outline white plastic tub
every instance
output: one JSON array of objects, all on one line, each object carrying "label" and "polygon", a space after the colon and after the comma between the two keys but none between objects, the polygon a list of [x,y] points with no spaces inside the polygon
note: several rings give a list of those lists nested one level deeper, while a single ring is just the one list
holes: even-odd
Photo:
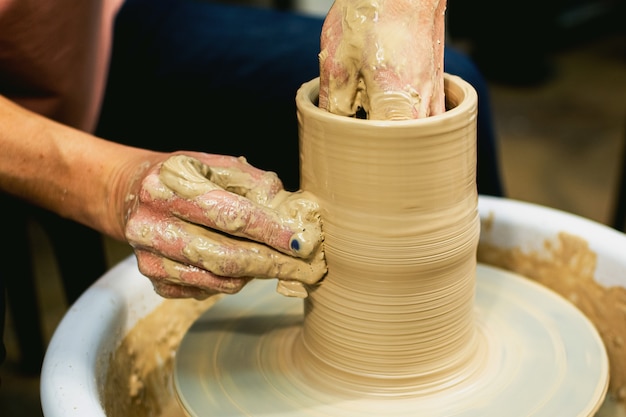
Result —
[{"label": "white plastic tub", "polygon": [[[482,229],[478,261],[496,264],[543,282],[574,302],[583,302],[582,310],[588,309],[595,317],[590,317],[605,339],[611,363],[611,391],[614,395],[626,378],[626,370],[616,364],[626,356],[626,332],[614,325],[619,316],[626,325],[626,286],[626,235],[601,224],[560,211],[512,200],[481,196],[479,202]],[[144,319],[173,300],[165,301],[156,295],[149,280],[138,272],[135,260],[132,255],[109,271],[84,293],[69,310],[57,328],[46,353],[41,376],[41,397],[43,412],[46,417],[65,417],[72,416],[91,417],[107,415],[104,404],[128,403],[119,409],[125,412],[109,412],[109,417],[153,415],[157,417],[163,404],[149,404],[157,395],[149,395],[155,384],[151,379],[141,380],[141,364],[124,365],[124,369],[113,369],[116,351],[129,334],[144,325]],[[179,320],[178,324],[169,330],[169,351],[174,352],[178,338],[175,331],[183,333],[207,304],[197,303],[190,300],[172,306],[173,313],[164,320],[169,322]],[[603,298],[587,301],[570,286],[558,283],[571,278],[564,272],[568,268],[591,269],[572,274],[575,280],[590,272],[595,291],[610,293],[612,305]],[[156,361],[166,372],[170,355],[161,353],[153,346],[134,346],[127,340],[131,358],[146,355],[160,355]],[[118,392],[110,384],[106,395],[107,372],[112,370],[123,380]],[[128,387],[138,383],[138,390],[131,390],[133,401],[128,401]],[[180,320],[177,314],[184,310],[187,319]],[[621,394],[626,395],[626,388],[622,388]],[[171,323],[163,322],[163,329]]]}]

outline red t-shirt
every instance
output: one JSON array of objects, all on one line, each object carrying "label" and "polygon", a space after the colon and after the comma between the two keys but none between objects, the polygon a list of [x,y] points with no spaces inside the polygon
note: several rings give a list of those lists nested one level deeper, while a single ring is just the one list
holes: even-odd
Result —
[{"label": "red t-shirt", "polygon": [[113,19],[123,0],[0,0],[0,94],[29,109],[65,124],[90,132],[94,131],[103,95],[112,38]]}]

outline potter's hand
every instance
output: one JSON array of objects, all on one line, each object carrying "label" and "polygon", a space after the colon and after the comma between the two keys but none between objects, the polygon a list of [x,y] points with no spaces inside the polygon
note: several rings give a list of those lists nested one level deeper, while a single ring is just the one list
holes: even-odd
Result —
[{"label": "potter's hand", "polygon": [[390,120],[414,119],[442,113],[445,109],[443,83],[443,57],[445,0],[336,0],[328,13],[322,29],[320,61],[320,83],[319,106],[335,114],[352,116],[361,108],[366,112],[369,119]]},{"label": "potter's hand", "polygon": [[303,296],[301,283],[314,284],[325,274],[326,268],[321,249],[321,231],[317,204],[304,193],[289,193],[283,190],[281,182],[274,173],[258,170],[247,163],[243,158],[195,153],[175,154],[148,171],[131,203],[125,230],[127,239],[134,248],[140,271],[151,279],[158,294],[170,298],[192,297],[201,299],[216,293],[237,293],[251,278],[279,278],[279,292]]}]

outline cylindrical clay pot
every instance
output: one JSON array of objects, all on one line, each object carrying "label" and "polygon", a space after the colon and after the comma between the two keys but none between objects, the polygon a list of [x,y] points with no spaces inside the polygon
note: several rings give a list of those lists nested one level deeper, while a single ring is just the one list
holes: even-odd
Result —
[{"label": "cylindrical clay pot", "polygon": [[321,284],[311,289],[305,303],[305,318],[301,337],[294,347],[294,358],[313,383],[341,391],[377,396],[403,396],[443,389],[479,371],[476,359],[480,352],[481,341],[475,328],[473,312],[477,247],[479,236],[478,198],[476,184],[476,132],[477,94],[469,84],[458,77],[445,74],[446,113],[411,121],[382,121],[358,119],[335,115],[317,107],[319,78],[303,84],[296,96],[299,125],[301,168],[301,188],[314,194],[320,201],[328,273]]}]

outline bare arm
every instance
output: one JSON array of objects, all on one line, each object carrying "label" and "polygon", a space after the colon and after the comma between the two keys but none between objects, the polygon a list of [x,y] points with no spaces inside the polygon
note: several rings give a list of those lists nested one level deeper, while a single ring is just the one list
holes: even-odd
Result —
[{"label": "bare arm", "polygon": [[141,177],[141,168],[146,169],[163,155],[143,149],[133,148],[100,139],[86,133],[55,122],[31,112],[0,95],[0,188],[7,192],[120,240],[124,240],[124,201],[133,184],[127,179]]},{"label": "bare arm", "polygon": [[286,192],[276,174],[257,169],[241,158],[195,152],[160,153],[110,142],[44,118],[0,96],[0,189],[120,240],[126,240],[134,248],[140,271],[151,279],[157,292],[166,297],[188,297],[203,298],[219,292],[233,293],[239,291],[252,278],[279,278],[279,290],[305,297],[306,291],[301,283],[313,284],[323,277],[326,267],[321,249],[321,228],[317,204],[307,195]]}]

